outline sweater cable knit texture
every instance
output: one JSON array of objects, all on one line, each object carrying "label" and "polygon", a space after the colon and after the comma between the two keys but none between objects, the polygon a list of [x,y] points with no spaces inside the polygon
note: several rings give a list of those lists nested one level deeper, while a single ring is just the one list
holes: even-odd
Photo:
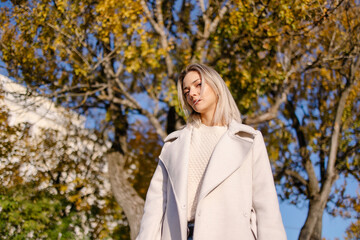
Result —
[{"label": "sweater cable knit texture", "polygon": [[226,132],[227,128],[226,126],[207,126],[201,123],[200,127],[194,127],[191,138],[190,154],[189,158],[188,171],[188,204],[187,215],[188,221],[193,221],[195,218],[196,209],[199,195],[205,171],[212,153],[216,145],[220,139],[222,135]]}]

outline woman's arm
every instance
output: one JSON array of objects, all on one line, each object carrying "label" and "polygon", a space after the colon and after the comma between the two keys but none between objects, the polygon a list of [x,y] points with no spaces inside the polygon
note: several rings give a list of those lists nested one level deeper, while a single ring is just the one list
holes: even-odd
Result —
[{"label": "woman's arm", "polygon": [[257,131],[254,141],[253,158],[253,204],[256,214],[257,234],[258,240],[269,239],[284,240],[286,239],[286,235],[283,224],[280,211],[275,187],[272,172],[266,148],[261,132]]},{"label": "woman's arm", "polygon": [[144,210],[144,214],[141,223],[140,230],[137,240],[161,240],[161,230],[163,217],[165,210],[166,205],[167,187],[167,173],[165,167],[160,160],[153,176],[147,193],[145,205]]}]

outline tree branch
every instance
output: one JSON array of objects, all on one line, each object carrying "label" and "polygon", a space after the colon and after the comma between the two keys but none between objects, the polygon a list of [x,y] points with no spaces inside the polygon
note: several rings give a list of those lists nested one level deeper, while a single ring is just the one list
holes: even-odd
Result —
[{"label": "tree branch", "polygon": [[142,107],[140,105],[126,90],[126,89],[123,83],[117,78],[115,78],[115,80],[120,89],[116,89],[120,92],[129,100],[127,101],[122,100],[122,104],[123,104],[131,108],[138,110],[139,112],[147,117],[152,125],[155,127],[157,133],[164,139],[167,135],[163,129],[158,119],[152,114],[148,111]]},{"label": "tree branch", "polygon": [[326,185],[330,178],[333,178],[336,174],[335,169],[335,165],[338,149],[340,133],[340,131],[342,123],[342,116],[345,108],[346,100],[353,86],[353,84],[349,84],[344,90],[341,94],[338,106],[337,108],[335,120],[333,125],[333,129],[331,137],[330,150],[329,158],[326,171],[327,178]]},{"label": "tree branch", "polygon": [[173,79],[174,69],[173,71],[174,67],[169,51],[168,53],[169,46],[168,42],[167,35],[164,29],[163,16],[161,9],[161,0],[157,0],[156,3],[156,11],[155,13],[158,20],[158,22],[156,22],[151,13],[145,1],[146,0],[141,0],[140,2],[142,7],[143,7],[145,14],[147,18],[150,22],[156,33],[160,36],[160,40],[161,46],[166,52],[165,59],[167,70],[169,80],[173,82],[173,84],[175,84],[175,80]]},{"label": "tree branch", "polygon": [[[227,1],[225,5],[219,10],[218,15],[213,19],[215,20],[211,21],[208,15],[211,15],[211,13],[207,12],[205,8],[205,5],[203,0],[199,0],[200,7],[202,10],[202,16],[205,25],[202,33],[198,32],[197,35],[201,37],[196,41],[195,53],[196,52],[200,52],[200,62],[204,62],[206,57],[206,51],[207,51],[205,47],[206,43],[210,36],[216,29],[220,21],[226,13],[228,10],[230,6],[230,1]],[[196,55],[194,54],[191,60],[192,62],[196,61]]]},{"label": "tree branch", "polygon": [[225,5],[223,6],[219,12],[218,17],[217,15],[211,24],[210,23],[209,32],[210,34],[214,32],[215,32],[216,29],[220,21],[224,16],[230,7],[230,1],[227,1]]},{"label": "tree branch", "polygon": [[295,112],[295,108],[292,102],[293,101],[287,100],[286,107],[290,114],[293,123],[292,126],[296,132],[296,135],[298,140],[300,155],[301,156],[303,165],[307,173],[308,177],[308,184],[307,184],[309,191],[310,197],[312,197],[318,193],[320,191],[317,178],[315,172],[314,167],[310,159],[310,157],[307,148],[307,144],[304,132],[302,131],[300,123],[297,116]]},{"label": "tree branch", "polygon": [[287,73],[285,79],[281,88],[279,89],[282,89],[282,93],[280,90],[276,97],[275,102],[268,110],[266,113],[263,113],[259,115],[247,118],[244,119],[244,123],[251,125],[253,125],[264,122],[269,121],[276,118],[278,114],[278,111],[281,105],[287,101],[287,97],[289,93],[291,88],[294,86],[294,82],[289,83],[291,74],[292,74],[296,71],[295,67],[292,67]]},{"label": "tree branch", "polygon": [[140,3],[141,5],[144,10],[145,14],[147,18],[150,22],[155,31],[160,35],[164,34],[164,33],[160,26],[159,25],[152,16],[152,15],[145,1],[146,0],[141,0]]}]

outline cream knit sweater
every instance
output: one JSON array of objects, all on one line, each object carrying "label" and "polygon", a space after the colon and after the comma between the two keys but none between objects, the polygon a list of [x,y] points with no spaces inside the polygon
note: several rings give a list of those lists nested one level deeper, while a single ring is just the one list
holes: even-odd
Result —
[{"label": "cream knit sweater", "polygon": [[191,138],[190,152],[188,170],[188,202],[187,215],[188,221],[192,221],[195,219],[195,215],[199,194],[201,187],[205,171],[214,148],[223,134],[224,134],[227,129],[227,126],[207,126],[201,123],[200,127],[194,127]]}]

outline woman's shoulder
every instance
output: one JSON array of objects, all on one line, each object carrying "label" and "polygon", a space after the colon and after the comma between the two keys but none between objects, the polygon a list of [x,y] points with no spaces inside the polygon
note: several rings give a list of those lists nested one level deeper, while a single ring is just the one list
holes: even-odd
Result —
[{"label": "woman's shoulder", "polygon": [[250,126],[245,124],[240,123],[236,121],[232,121],[229,127],[229,134],[236,136],[239,139],[247,140],[249,142],[253,143],[261,141],[263,141],[263,137],[261,132]]},{"label": "woman's shoulder", "polygon": [[244,133],[249,134],[255,136],[260,133],[259,131],[248,125],[241,123],[237,121],[233,120],[230,124],[229,127],[229,131],[233,133],[234,134]]}]

